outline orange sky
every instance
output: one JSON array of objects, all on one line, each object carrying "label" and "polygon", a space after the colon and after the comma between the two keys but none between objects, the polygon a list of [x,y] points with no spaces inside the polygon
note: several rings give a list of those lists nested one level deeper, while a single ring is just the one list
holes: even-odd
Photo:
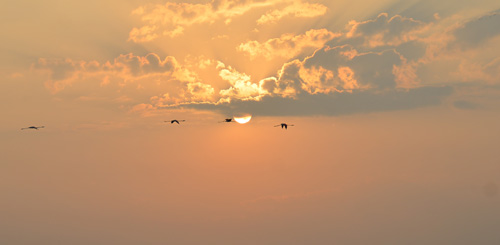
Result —
[{"label": "orange sky", "polygon": [[[0,123],[0,244],[422,244],[498,244],[500,238],[495,229],[500,219],[500,167],[499,163],[500,83],[500,3],[494,1],[469,2],[413,0],[354,1],[288,0],[191,0],[62,1],[48,0],[41,3],[23,0],[1,3],[0,88],[2,119]],[[254,116],[248,124],[220,123],[223,119],[245,114]],[[274,126],[284,122],[295,125],[286,130]],[[42,130],[19,130],[24,127],[44,125]],[[178,125],[163,122],[174,119],[187,120]]]}]

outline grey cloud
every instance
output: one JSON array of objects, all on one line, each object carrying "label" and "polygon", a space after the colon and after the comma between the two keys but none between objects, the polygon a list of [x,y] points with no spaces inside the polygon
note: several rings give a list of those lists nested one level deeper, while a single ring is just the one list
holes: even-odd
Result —
[{"label": "grey cloud", "polygon": [[108,72],[115,71],[128,73],[133,76],[139,76],[157,73],[166,73],[175,71],[178,67],[177,61],[173,57],[169,56],[162,60],[157,54],[151,53],[145,56],[136,56],[130,53],[131,54],[121,55],[112,62],[107,62],[103,65],[96,61],[77,61],[69,59],[39,59],[32,67],[36,70],[48,70],[50,73],[50,79],[53,81],[59,81],[71,78],[78,72],[84,72],[89,74],[103,71]]},{"label": "grey cloud", "polygon": [[423,23],[410,18],[405,18],[399,15],[396,15],[391,18],[387,17],[389,15],[384,13],[379,15],[376,19],[359,23],[358,25],[354,27],[354,35],[366,35],[371,36],[383,33],[386,41],[399,36],[404,33],[416,29],[414,28],[422,27]]},{"label": "grey cloud", "polygon": [[465,47],[475,46],[493,37],[500,35],[500,11],[496,11],[492,13],[475,20],[465,23],[462,28],[457,29],[454,33],[457,39],[457,43],[461,44],[467,46]]},{"label": "grey cloud", "polygon": [[374,85],[381,88],[392,88],[396,86],[393,70],[394,65],[401,65],[401,57],[393,50],[389,50],[381,53],[371,53],[360,55],[351,60],[347,65],[351,66],[356,73],[359,78],[359,82],[363,84],[367,84]]},{"label": "grey cloud", "polygon": [[34,63],[32,67],[35,69],[46,70],[50,71],[50,79],[56,81],[64,80],[72,77],[75,72],[82,69],[82,64],[77,63],[70,60],[54,59],[39,59],[37,63]]},{"label": "grey cloud", "polygon": [[118,67],[126,68],[133,76],[137,76],[144,75],[152,73],[156,73],[173,72],[176,67],[176,62],[174,58],[169,56],[163,60],[156,54],[150,53],[144,57],[136,56],[132,54],[122,55],[115,59],[113,66]]},{"label": "grey cloud", "polygon": [[303,66],[307,68],[314,66],[321,66],[327,69],[335,71],[342,66],[350,67],[355,73],[355,77],[360,85],[367,85],[380,88],[385,88],[396,87],[395,78],[393,72],[394,65],[401,65],[401,56],[393,50],[388,50],[378,53],[371,53],[358,54],[350,59],[347,53],[357,52],[352,47],[348,46],[344,46],[340,47],[318,49],[313,56],[306,59]]},{"label": "grey cloud", "polygon": [[293,87],[296,91],[300,91],[301,89],[301,85],[304,81],[302,79],[299,74],[301,67],[301,63],[296,60],[297,61],[290,62],[285,64],[282,69],[278,83],[281,90],[285,89],[289,86]]},{"label": "grey cloud", "polygon": [[304,61],[304,66],[308,68],[316,65],[321,65],[328,69],[333,69],[338,67],[338,64],[344,64],[349,61],[349,57],[343,54],[350,52],[355,52],[354,48],[350,45],[346,45],[342,46],[334,46],[336,47],[324,46],[323,48],[319,49],[310,57],[306,58],[305,63]]},{"label": "grey cloud", "polygon": [[424,57],[427,49],[427,44],[414,40],[416,41],[412,41],[404,43],[403,43],[397,47],[395,47],[395,50],[408,60],[411,61],[416,61]]},{"label": "grey cloud", "polygon": [[305,94],[300,94],[296,99],[266,96],[260,101],[251,101],[233,100],[230,104],[226,103],[217,105],[211,104],[198,104],[184,105],[183,107],[205,110],[215,110],[226,114],[230,114],[243,111],[258,116],[300,116],[323,115],[332,116],[386,111],[405,110],[413,109],[423,107],[439,105],[445,97],[449,96],[453,91],[451,87],[423,87],[406,91],[402,90],[396,90],[381,92],[362,91],[350,93],[318,94],[317,95]]},{"label": "grey cloud", "polygon": [[415,38],[411,34],[414,32],[419,30],[427,25],[427,23],[397,15],[390,18],[387,13],[382,13],[377,18],[370,20],[360,22],[354,21],[348,25],[347,32],[344,37],[335,39],[329,42],[328,45],[333,46],[348,44],[352,45],[360,50],[367,50],[376,51],[378,47],[386,48],[398,46],[403,43],[410,41]]}]

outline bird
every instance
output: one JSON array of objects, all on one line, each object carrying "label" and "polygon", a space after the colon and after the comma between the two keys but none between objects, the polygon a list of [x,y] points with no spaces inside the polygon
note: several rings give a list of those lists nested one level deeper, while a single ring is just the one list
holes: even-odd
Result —
[{"label": "bird", "polygon": [[179,120],[173,119],[175,120],[165,121],[163,122],[170,122],[171,124],[175,123],[180,124],[179,122],[183,122],[186,120]]},{"label": "bird", "polygon": [[234,122],[232,118],[228,118],[224,119],[224,121],[221,121],[218,123],[225,122],[227,123]]},{"label": "bird", "polygon": [[40,128],[44,128],[44,126],[29,126],[31,127],[21,128],[21,130],[28,129],[33,129],[38,130]]},{"label": "bird", "polygon": [[287,129],[288,126],[295,126],[293,125],[289,125],[285,123],[281,123],[281,124],[276,125],[273,127],[277,127],[281,126],[282,130],[283,128],[286,129]]}]

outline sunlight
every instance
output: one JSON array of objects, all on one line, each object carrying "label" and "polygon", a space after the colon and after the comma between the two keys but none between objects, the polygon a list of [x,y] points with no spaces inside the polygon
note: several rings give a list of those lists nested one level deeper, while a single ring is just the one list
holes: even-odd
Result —
[{"label": "sunlight", "polygon": [[242,117],[234,117],[234,119],[237,123],[242,124],[248,123],[251,120],[252,116],[250,115]]}]

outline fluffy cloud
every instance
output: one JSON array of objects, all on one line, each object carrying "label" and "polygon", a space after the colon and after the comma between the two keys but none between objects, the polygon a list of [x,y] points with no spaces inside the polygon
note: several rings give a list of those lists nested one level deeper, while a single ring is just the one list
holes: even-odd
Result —
[{"label": "fluffy cloud", "polygon": [[238,50],[247,54],[253,59],[260,56],[270,59],[277,57],[281,57],[289,59],[294,57],[301,53],[306,48],[318,48],[323,47],[324,44],[334,38],[340,35],[329,31],[325,29],[320,29],[316,30],[312,29],[301,35],[284,34],[279,38],[271,39],[263,43],[256,41],[251,41],[241,44],[238,48]]},{"label": "fluffy cloud", "polygon": [[405,59],[394,50],[387,50],[383,52],[372,52],[360,53],[351,46],[345,45],[331,48],[327,46],[317,50],[314,54],[302,60],[293,60],[283,65],[276,77],[271,77],[252,83],[249,75],[239,73],[231,68],[221,70],[220,76],[231,82],[232,86],[220,93],[237,100],[252,100],[256,101],[271,97],[298,99],[306,95],[332,95],[338,93],[352,94],[356,92],[378,93],[385,90],[395,90],[402,86],[397,85],[402,80],[408,79],[413,75],[412,71],[403,70]]},{"label": "fluffy cloud", "polygon": [[230,66],[226,67],[223,63],[219,63],[218,67],[220,71],[219,72],[220,77],[224,80],[228,81],[231,85],[231,87],[227,89],[220,90],[221,101],[229,102],[233,99],[252,100],[259,100],[262,95],[266,93],[258,84],[252,82],[250,76],[239,72],[235,70]]}]

